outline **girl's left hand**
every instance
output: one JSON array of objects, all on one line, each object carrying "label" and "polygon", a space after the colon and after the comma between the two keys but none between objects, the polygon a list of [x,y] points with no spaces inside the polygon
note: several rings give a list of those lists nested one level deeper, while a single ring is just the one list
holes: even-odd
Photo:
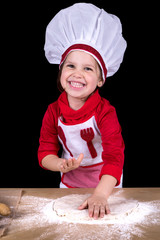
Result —
[{"label": "girl's left hand", "polygon": [[110,211],[106,197],[102,194],[101,195],[99,194],[94,194],[92,195],[87,199],[85,201],[82,205],[80,205],[78,209],[81,210],[87,208],[88,208],[89,216],[95,218],[93,219],[103,218],[105,214],[109,214],[110,212]]},{"label": "girl's left hand", "polygon": [[67,160],[68,159],[62,159],[62,162],[60,167],[60,171],[64,173],[66,173],[79,167],[81,162],[82,162],[84,155],[81,153],[77,159],[77,161],[75,158],[71,158]]}]

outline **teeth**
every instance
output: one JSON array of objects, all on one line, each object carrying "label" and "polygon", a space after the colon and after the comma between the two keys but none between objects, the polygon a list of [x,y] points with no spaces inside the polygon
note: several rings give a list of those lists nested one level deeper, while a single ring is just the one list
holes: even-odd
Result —
[{"label": "teeth", "polygon": [[70,82],[73,87],[75,87],[79,88],[84,86],[84,84],[76,82]]}]

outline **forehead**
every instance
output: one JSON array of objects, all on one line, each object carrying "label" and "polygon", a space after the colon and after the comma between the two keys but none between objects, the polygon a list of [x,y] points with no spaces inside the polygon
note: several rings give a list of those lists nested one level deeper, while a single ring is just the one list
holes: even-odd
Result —
[{"label": "forehead", "polygon": [[67,54],[66,61],[72,61],[76,63],[77,62],[82,62],[84,64],[89,64],[98,65],[98,64],[94,57],[90,54],[84,51],[74,50],[75,51],[71,51],[68,55]]}]

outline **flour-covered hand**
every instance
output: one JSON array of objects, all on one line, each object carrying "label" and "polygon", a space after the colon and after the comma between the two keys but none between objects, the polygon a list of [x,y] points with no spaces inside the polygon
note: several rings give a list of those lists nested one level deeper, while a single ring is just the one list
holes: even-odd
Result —
[{"label": "flour-covered hand", "polygon": [[105,214],[109,214],[110,212],[110,211],[106,197],[103,194],[99,195],[94,194],[92,195],[87,199],[85,201],[82,205],[79,206],[79,210],[81,210],[87,208],[88,208],[88,210],[89,216],[95,218],[93,219],[103,218]]},{"label": "flour-covered hand", "polygon": [[62,159],[62,161],[60,165],[60,171],[64,173],[68,172],[75,169],[79,167],[81,162],[82,162],[84,155],[81,153],[77,159],[73,158],[69,158],[68,160],[66,159]]}]

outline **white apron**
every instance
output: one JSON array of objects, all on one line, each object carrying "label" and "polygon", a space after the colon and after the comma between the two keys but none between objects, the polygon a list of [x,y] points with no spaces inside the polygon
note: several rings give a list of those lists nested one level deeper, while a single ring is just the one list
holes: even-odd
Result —
[{"label": "white apron", "polygon": [[[79,168],[73,170],[64,174],[61,172],[61,180],[60,187],[62,188],[66,187],[89,188],[95,188],[99,181],[99,176],[103,165],[102,154],[103,149],[102,146],[101,135],[99,130],[94,115],[86,121],[79,124],[72,125],[66,124],[62,121],[64,119],[58,118],[58,137],[63,147],[62,158],[68,159],[72,157],[77,159],[80,153],[84,153],[84,158],[81,163]],[[121,184],[117,187],[122,187],[122,177],[121,180]]]}]

